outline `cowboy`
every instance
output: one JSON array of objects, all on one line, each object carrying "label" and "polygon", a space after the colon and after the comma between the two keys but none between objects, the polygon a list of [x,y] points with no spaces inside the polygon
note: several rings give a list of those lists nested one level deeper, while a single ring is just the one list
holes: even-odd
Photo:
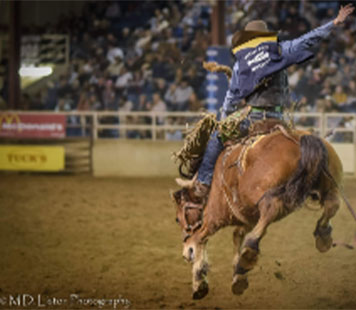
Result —
[{"label": "cowboy", "polygon": [[[279,42],[276,32],[269,31],[265,22],[258,20],[249,22],[243,31],[237,31],[234,35],[232,41],[232,51],[236,60],[234,65],[231,80],[223,104],[221,118],[224,119],[239,108],[242,98],[251,109],[248,118],[243,120],[240,125],[240,132],[247,132],[251,122],[268,118],[283,119],[283,108],[288,102],[289,95],[286,68],[294,64],[299,64],[313,57],[313,52],[309,49],[328,36],[334,27],[342,24],[349,15],[353,12],[354,8],[350,3],[340,9],[335,19],[303,35],[297,39]],[[195,198],[201,198],[202,204],[206,199],[212,179],[216,160],[224,147],[216,131],[209,140],[202,162],[198,171],[197,179],[179,182],[181,186],[194,188]]]}]

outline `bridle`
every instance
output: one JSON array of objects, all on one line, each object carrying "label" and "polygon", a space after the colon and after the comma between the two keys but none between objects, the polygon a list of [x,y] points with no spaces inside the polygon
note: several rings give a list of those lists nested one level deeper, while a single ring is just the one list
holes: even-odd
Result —
[{"label": "bridle", "polygon": [[[196,204],[192,202],[189,202],[189,204],[187,204],[182,208],[183,214],[184,223],[182,223],[183,225],[184,233],[183,238],[183,242],[186,242],[192,235],[195,231],[201,227],[202,223],[202,219],[203,207],[200,205]],[[188,224],[187,215],[187,211],[191,209],[200,210],[200,215],[198,221],[197,221],[193,224],[192,225]]]}]

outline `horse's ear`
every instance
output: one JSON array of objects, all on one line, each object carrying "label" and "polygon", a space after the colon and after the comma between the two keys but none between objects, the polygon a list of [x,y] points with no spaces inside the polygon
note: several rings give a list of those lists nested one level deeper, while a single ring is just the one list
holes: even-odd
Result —
[{"label": "horse's ear", "polygon": [[169,192],[170,197],[173,202],[176,202],[174,195],[174,190],[170,189]]},{"label": "horse's ear", "polygon": [[171,191],[171,196],[173,201],[176,201],[174,202],[178,205],[180,205],[181,201],[181,194],[182,190],[179,190],[175,192]]}]

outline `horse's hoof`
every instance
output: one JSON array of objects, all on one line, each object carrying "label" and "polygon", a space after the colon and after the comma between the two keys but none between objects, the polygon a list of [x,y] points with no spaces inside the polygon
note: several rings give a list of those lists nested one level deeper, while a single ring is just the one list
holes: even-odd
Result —
[{"label": "horse's hoof", "polygon": [[252,269],[255,264],[257,263],[259,251],[253,248],[247,247],[245,247],[242,251],[240,258],[240,265],[244,266],[245,269]]},{"label": "horse's hoof", "polygon": [[236,275],[233,280],[232,287],[231,287],[233,294],[238,295],[242,295],[244,291],[248,288],[248,281],[247,276],[243,275]]},{"label": "horse's hoof", "polygon": [[208,293],[209,291],[209,287],[207,282],[206,281],[202,281],[199,286],[197,290],[194,292],[193,293],[193,299],[196,300],[204,298]]},{"label": "horse's hoof", "polygon": [[331,248],[333,241],[333,240],[331,236],[332,228],[330,225],[325,228],[322,228],[318,226],[317,227],[314,233],[315,239],[315,244],[317,249],[321,252],[325,252],[329,250]]},{"label": "horse's hoof", "polygon": [[323,237],[317,236],[315,240],[316,247],[319,251],[323,253],[326,252],[332,247],[333,241],[332,237],[330,235],[326,237]]}]

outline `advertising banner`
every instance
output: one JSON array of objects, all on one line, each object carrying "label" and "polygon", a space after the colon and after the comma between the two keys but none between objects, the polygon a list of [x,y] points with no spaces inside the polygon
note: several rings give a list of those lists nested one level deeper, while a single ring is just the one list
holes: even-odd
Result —
[{"label": "advertising banner", "polygon": [[30,114],[12,113],[0,112],[0,137],[23,138],[64,138],[66,134],[66,115],[40,114]]},{"label": "advertising banner", "polygon": [[6,145],[2,145],[0,148],[0,170],[34,171],[60,171],[64,169],[65,165],[65,151],[64,147],[60,146],[26,146]]}]

